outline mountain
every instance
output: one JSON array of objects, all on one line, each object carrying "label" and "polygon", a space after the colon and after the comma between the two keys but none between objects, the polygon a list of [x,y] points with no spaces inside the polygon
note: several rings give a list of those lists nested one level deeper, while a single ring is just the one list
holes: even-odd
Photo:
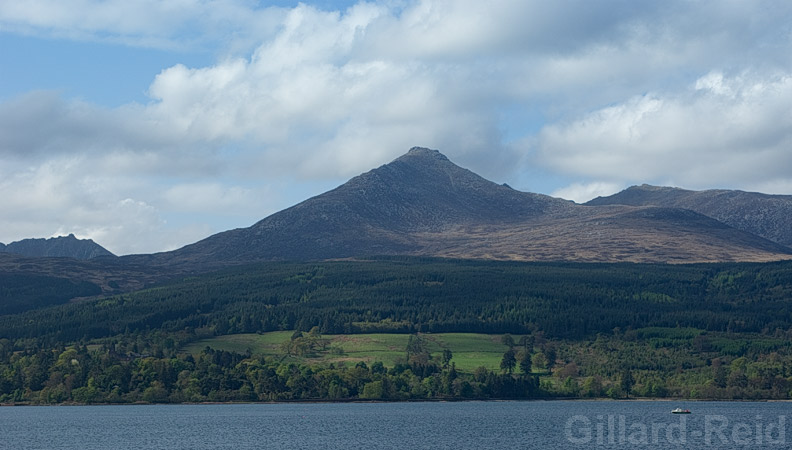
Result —
[{"label": "mountain", "polygon": [[414,147],[406,154],[390,163],[356,177],[339,187],[261,220],[250,228],[234,230],[216,235],[172,253],[178,259],[208,259],[225,261],[275,259],[322,259],[380,255],[421,253],[423,244],[418,237],[421,233],[441,234],[454,232],[462,227],[485,224],[518,224],[535,217],[570,208],[570,202],[542,195],[525,193],[489,181],[465,169],[458,167],[437,151]]},{"label": "mountain", "polygon": [[197,271],[257,261],[276,260],[316,260],[391,255],[435,256],[463,258],[539,261],[664,262],[766,261],[792,258],[792,250],[757,235],[737,229],[705,215],[681,208],[614,205],[604,206],[582,205],[544,195],[522,192],[492,182],[454,164],[436,150],[413,148],[408,153],[385,165],[353,178],[337,188],[267,217],[250,227],[220,233],[172,252],[124,257],[127,262],[165,266],[183,271]]},{"label": "mountain", "polygon": [[72,234],[69,235],[46,239],[26,239],[5,245],[0,243],[0,252],[11,253],[24,256],[33,257],[65,257],[83,260],[91,259],[102,256],[108,256],[113,257],[113,254],[92,240],[88,239],[84,240],[78,239]]},{"label": "mountain", "polygon": [[609,205],[657,206],[688,209],[713,218],[737,229],[757,235],[782,245],[792,248],[792,195],[772,195],[734,190],[715,190],[695,191],[676,188],[645,185],[633,186],[623,191],[608,197],[599,197],[590,201],[586,205],[594,206]]}]

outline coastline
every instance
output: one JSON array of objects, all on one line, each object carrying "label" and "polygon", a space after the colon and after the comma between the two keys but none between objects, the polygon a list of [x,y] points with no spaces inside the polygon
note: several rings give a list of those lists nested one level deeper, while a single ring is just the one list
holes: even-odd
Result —
[{"label": "coastline", "polygon": [[217,405],[274,405],[297,404],[377,404],[418,403],[461,403],[484,402],[488,403],[511,402],[596,402],[610,403],[621,402],[629,403],[633,402],[650,403],[693,402],[713,402],[724,403],[728,402],[751,403],[790,403],[792,399],[727,399],[705,398],[692,399],[682,398],[657,398],[645,397],[614,399],[606,397],[600,398],[588,398],[564,397],[562,398],[511,398],[493,399],[489,398],[441,399],[378,400],[354,399],[336,399],[332,400],[308,399],[268,401],[188,402],[164,402],[102,403],[86,403],[70,402],[49,404],[45,403],[0,403],[0,408],[25,407],[115,406],[143,406],[147,405],[156,406]]}]

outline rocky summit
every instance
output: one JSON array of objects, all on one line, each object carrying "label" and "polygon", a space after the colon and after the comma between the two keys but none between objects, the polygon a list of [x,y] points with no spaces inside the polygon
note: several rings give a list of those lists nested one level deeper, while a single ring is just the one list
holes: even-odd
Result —
[{"label": "rocky summit", "polygon": [[32,257],[65,257],[84,260],[104,256],[113,257],[113,254],[92,240],[88,239],[78,239],[72,234],[69,235],[46,239],[26,239],[10,243],[9,245],[0,244],[0,252],[17,254],[18,255]]}]

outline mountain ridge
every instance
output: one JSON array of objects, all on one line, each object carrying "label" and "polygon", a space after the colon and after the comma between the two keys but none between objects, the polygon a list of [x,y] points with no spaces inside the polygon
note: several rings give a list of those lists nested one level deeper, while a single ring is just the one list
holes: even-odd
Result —
[{"label": "mountain ridge", "polygon": [[[169,273],[194,273],[253,262],[286,260],[303,261],[401,255],[477,259],[540,261],[676,263],[770,261],[792,258],[792,250],[781,237],[792,230],[782,219],[787,199],[792,209],[792,197],[719,190],[699,191],[649,186],[633,187],[609,197],[600,197],[582,205],[541,194],[517,191],[506,185],[495,183],[455,164],[437,150],[415,147],[392,161],[354,177],[335,188],[266,217],[248,227],[221,232],[176,250],[146,255],[121,256],[112,266],[124,265],[158,267]],[[63,238],[27,240],[27,244],[76,243],[101,247],[89,240],[81,242],[72,235]],[[769,216],[772,234],[758,227],[746,227],[735,218],[755,217],[751,223],[760,223]],[[770,199],[781,206],[779,214],[768,202],[758,209],[752,206],[752,198]],[[719,199],[725,199],[725,213],[718,214]],[[706,209],[690,199],[706,198]],[[57,256],[40,251],[33,256]]]},{"label": "mountain ridge", "polygon": [[81,260],[86,260],[101,257],[115,257],[115,255],[107,250],[103,247],[90,239],[78,239],[72,233],[67,236],[62,236],[45,239],[43,238],[35,238],[25,239],[7,244],[0,243],[0,252],[7,253],[11,253],[28,257],[66,257]]},{"label": "mountain ridge", "polygon": [[673,207],[687,209],[697,212],[720,221],[737,229],[757,235],[787,247],[792,247],[792,227],[789,223],[789,219],[792,215],[792,195],[774,195],[736,190],[715,189],[700,191],[696,191],[672,187],[653,186],[645,184],[640,186],[632,186],[611,196],[596,198],[584,204],[591,206],[616,205]]},{"label": "mountain ridge", "polygon": [[688,209],[664,206],[584,205],[540,194],[522,192],[493,182],[455,164],[437,150],[416,147],[388,163],[357,176],[338,187],[266,217],[249,227],[222,232],[174,251],[136,257],[153,264],[190,268],[227,265],[270,260],[315,260],[397,255],[536,261],[657,262],[771,261],[792,257],[792,249]]}]

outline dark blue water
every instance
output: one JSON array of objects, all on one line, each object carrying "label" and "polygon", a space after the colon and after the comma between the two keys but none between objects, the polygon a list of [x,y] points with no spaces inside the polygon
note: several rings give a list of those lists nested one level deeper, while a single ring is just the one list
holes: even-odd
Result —
[{"label": "dark blue water", "polygon": [[[684,402],[539,401],[527,402],[293,404],[12,407],[0,408],[0,449],[306,449],[337,450],[378,448],[389,449],[535,449],[646,448],[658,449],[701,448],[731,449],[764,448],[792,448],[787,415],[792,409],[790,403]],[[669,412],[676,406],[692,409],[692,415],[673,415]]]}]

